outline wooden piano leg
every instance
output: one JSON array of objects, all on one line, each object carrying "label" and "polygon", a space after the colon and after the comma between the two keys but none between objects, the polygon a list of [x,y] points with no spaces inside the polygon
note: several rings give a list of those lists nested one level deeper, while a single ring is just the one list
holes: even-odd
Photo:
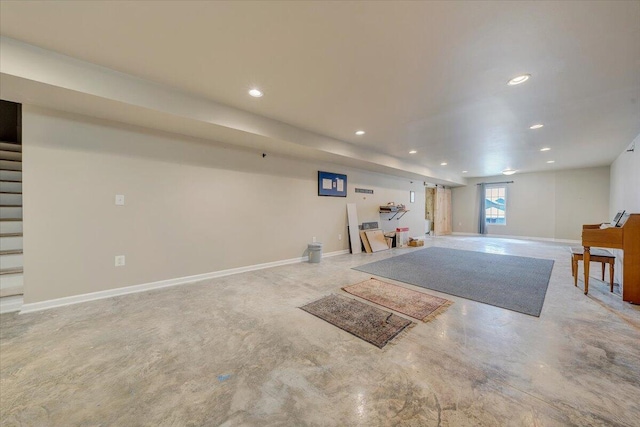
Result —
[{"label": "wooden piano leg", "polygon": [[605,275],[605,262],[603,262],[601,263],[602,271],[602,279],[600,280],[604,281]]},{"label": "wooden piano leg", "polygon": [[614,282],[614,262],[612,262],[608,265],[610,265],[610,270],[609,268],[610,274],[610,292],[613,292]]},{"label": "wooden piano leg", "polygon": [[589,278],[590,255],[590,247],[585,246],[584,249],[583,261],[584,265],[584,294],[586,295],[588,294]]},{"label": "wooden piano leg", "polygon": [[571,259],[572,277],[574,277],[576,273],[575,268],[574,262],[575,260],[575,256],[576,255],[572,254]]}]

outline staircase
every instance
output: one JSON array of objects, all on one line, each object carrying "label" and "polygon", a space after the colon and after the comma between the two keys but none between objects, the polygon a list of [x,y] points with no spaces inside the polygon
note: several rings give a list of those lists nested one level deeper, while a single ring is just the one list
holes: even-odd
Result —
[{"label": "staircase", "polygon": [[23,288],[23,247],[22,196],[22,146],[12,142],[0,142],[0,313],[19,310],[22,304]]}]

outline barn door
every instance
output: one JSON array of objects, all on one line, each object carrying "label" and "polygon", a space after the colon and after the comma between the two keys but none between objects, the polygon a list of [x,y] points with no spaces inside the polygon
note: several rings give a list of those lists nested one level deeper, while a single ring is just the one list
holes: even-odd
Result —
[{"label": "barn door", "polygon": [[451,189],[438,186],[436,189],[434,230],[436,236],[441,235],[446,235],[451,234],[452,230],[451,200]]}]

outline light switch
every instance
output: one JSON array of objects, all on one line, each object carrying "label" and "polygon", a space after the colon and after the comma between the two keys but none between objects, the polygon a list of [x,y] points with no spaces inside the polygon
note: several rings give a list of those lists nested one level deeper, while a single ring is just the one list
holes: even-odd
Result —
[{"label": "light switch", "polygon": [[125,196],[123,195],[116,195],[115,198],[115,204],[119,206],[124,206],[125,204]]},{"label": "light switch", "polygon": [[115,266],[117,267],[121,266],[125,266],[125,256],[123,255],[119,255],[121,256],[115,256]]}]

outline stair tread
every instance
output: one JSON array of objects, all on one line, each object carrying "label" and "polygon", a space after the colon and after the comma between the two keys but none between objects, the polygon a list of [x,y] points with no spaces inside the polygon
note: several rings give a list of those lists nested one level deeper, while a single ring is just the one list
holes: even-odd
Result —
[{"label": "stair tread", "polygon": [[22,205],[0,205],[0,209],[1,207],[8,208],[22,208]]},{"label": "stair tread", "polygon": [[20,153],[22,152],[22,146],[18,144],[13,144],[5,142],[0,142],[0,144],[11,144],[12,146],[13,147],[8,147],[6,146],[0,147],[0,150],[5,151]]},{"label": "stair tread", "polygon": [[14,222],[12,221],[20,222],[24,220],[21,218],[0,218],[0,222],[5,221],[10,222]]},{"label": "stair tread", "polygon": [[18,163],[22,163],[22,160],[10,159],[4,159],[0,158],[1,161],[14,162]]},{"label": "stair tread", "polygon": [[0,275],[11,274],[16,274],[23,273],[23,267],[12,267],[14,268],[0,269]]},{"label": "stair tread", "polygon": [[21,180],[13,180],[3,179],[5,180],[0,180],[0,182],[13,183],[20,183],[23,181]]},{"label": "stair tread", "polygon": [[0,237],[22,237],[23,235],[23,233],[2,233],[1,235],[0,233]]},{"label": "stair tread", "polygon": [[0,250],[0,255],[18,255],[23,254],[23,250],[21,249],[17,249],[15,250]]},{"label": "stair tread", "polygon": [[0,297],[4,299],[4,298],[9,297],[23,295],[23,287],[24,286],[20,285],[18,286],[14,286],[2,289],[0,289]]},{"label": "stair tread", "polygon": [[17,192],[7,191],[9,192],[4,191],[0,191],[0,194],[24,194],[21,192]]}]

